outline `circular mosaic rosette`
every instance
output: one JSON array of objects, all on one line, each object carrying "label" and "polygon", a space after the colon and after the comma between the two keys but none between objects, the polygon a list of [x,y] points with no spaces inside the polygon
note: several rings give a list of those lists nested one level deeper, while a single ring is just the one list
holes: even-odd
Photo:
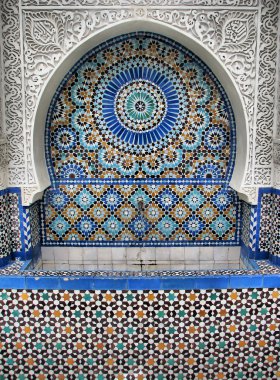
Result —
[{"label": "circular mosaic rosette", "polygon": [[[71,172],[72,179],[76,176],[92,178],[104,178],[108,177],[121,178],[205,178],[224,179],[230,177],[234,160],[235,142],[235,129],[233,116],[230,105],[222,87],[213,74],[196,56],[175,42],[155,34],[141,32],[117,37],[98,47],[89,53],[70,71],[53,100],[48,125],[47,145],[49,166],[54,168],[54,176],[61,178]],[[76,160],[77,170],[72,167]]]}]

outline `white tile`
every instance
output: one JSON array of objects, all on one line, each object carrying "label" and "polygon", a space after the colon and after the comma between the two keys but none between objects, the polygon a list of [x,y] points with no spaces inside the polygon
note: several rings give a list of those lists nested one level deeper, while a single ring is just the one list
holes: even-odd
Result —
[{"label": "white tile", "polygon": [[82,262],[83,260],[83,247],[71,247],[71,249],[69,249],[69,255],[68,253],[69,261],[70,262],[77,261]]},{"label": "white tile", "polygon": [[100,261],[112,261],[112,248],[110,247],[98,247],[97,252],[97,260]]},{"label": "white tile", "polygon": [[178,261],[174,262],[171,262],[170,267],[171,270],[184,270],[185,268],[185,262],[183,261]]},{"label": "white tile", "polygon": [[99,261],[98,264],[98,269],[105,270],[112,270],[113,268],[112,261]]},{"label": "white tile", "polygon": [[141,247],[141,252],[140,256],[141,258],[144,262],[157,259],[156,258],[156,248],[154,247],[143,247],[142,249]]},{"label": "white tile", "polygon": [[113,262],[117,261],[121,261],[126,262],[126,247],[112,247],[112,260]]},{"label": "white tile", "polygon": [[70,268],[70,267],[69,263],[56,262],[55,265],[55,269],[58,270],[69,270]]},{"label": "white tile", "polygon": [[52,262],[43,262],[43,269],[46,270],[55,270],[55,264],[54,262],[50,263]]},{"label": "white tile", "polygon": [[199,262],[199,255],[200,257],[199,247],[185,247],[185,261],[195,261]]},{"label": "white tile", "polygon": [[192,270],[196,271],[194,270],[199,270],[199,268],[197,264],[185,264],[185,270]]},{"label": "white tile", "polygon": [[170,248],[168,247],[156,247],[156,261],[163,261],[170,260]]},{"label": "white tile", "polygon": [[181,261],[185,259],[185,251],[184,247],[170,247],[170,258],[171,264],[174,261]]},{"label": "white tile", "polygon": [[127,247],[127,261],[136,260],[140,260],[141,256],[141,247]]},{"label": "white tile", "polygon": [[113,261],[113,269],[117,271],[123,271],[127,270],[127,264],[123,262],[119,262],[115,261],[114,263]]},{"label": "white tile", "polygon": [[97,264],[87,264],[89,265],[84,265],[84,270],[87,270],[92,271],[90,270],[94,271],[99,269],[98,268]]},{"label": "white tile", "polygon": [[96,260],[84,260],[83,263],[85,265],[97,265],[98,261]]},{"label": "white tile", "polygon": [[200,247],[200,261],[213,261],[214,259],[214,247]]},{"label": "white tile", "polygon": [[228,262],[228,268],[231,269],[240,269],[240,263],[238,262]]},{"label": "white tile", "polygon": [[212,270],[214,267],[214,262],[212,261],[201,261],[199,265],[199,269],[202,270]]},{"label": "white tile", "polygon": [[225,262],[220,261],[219,262],[215,262],[214,265],[214,270],[228,269],[229,267],[228,261],[223,261]]},{"label": "white tile", "polygon": [[45,261],[49,261],[53,262],[54,260],[54,252],[53,247],[42,247],[41,250],[42,256],[42,260]]},{"label": "white tile", "polygon": [[223,246],[219,247],[214,247],[214,261],[224,261],[228,259],[228,255],[229,247],[226,247]]},{"label": "white tile", "polygon": [[70,262],[69,267],[69,269],[72,270],[82,270],[84,269],[84,265],[81,263],[73,263],[71,264]]},{"label": "white tile", "polygon": [[161,261],[161,263],[156,265],[156,268],[152,268],[155,270],[170,270],[171,266],[170,261],[165,262],[167,263],[162,263]]},{"label": "white tile", "polygon": [[54,252],[54,256],[55,262],[59,261],[63,261],[65,262],[69,261],[69,255],[68,250],[63,247],[58,247],[62,249],[56,249],[55,254]]},{"label": "white tile", "polygon": [[239,260],[240,258],[240,246],[232,246],[234,247],[229,247],[228,258],[228,259],[232,261],[235,260]]},{"label": "white tile", "polygon": [[141,266],[139,265],[127,264],[127,269],[125,270],[134,271],[141,271]]},{"label": "white tile", "polygon": [[84,261],[91,260],[97,260],[98,255],[97,254],[97,247],[83,247],[83,259]]}]

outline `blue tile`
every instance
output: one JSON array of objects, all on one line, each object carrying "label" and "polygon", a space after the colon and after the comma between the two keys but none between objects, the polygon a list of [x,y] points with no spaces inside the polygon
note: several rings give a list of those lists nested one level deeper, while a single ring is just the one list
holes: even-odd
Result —
[{"label": "blue tile", "polygon": [[161,286],[161,279],[159,278],[130,278],[126,281],[128,281],[128,289],[131,290],[157,290],[162,289]]},{"label": "blue tile", "polygon": [[42,277],[37,277],[25,276],[27,277],[22,277],[25,281],[25,288],[28,289],[43,289],[47,290],[52,289],[61,289],[61,278],[59,277],[46,277],[48,276]]},{"label": "blue tile", "polygon": [[74,290],[89,290],[94,289],[94,281],[92,277],[61,277],[60,286],[61,284],[61,289]]},{"label": "blue tile", "polygon": [[195,283],[195,289],[227,289],[229,286],[229,276],[203,276],[201,277],[197,277]]},{"label": "blue tile", "polygon": [[22,276],[1,276],[0,279],[0,289],[24,289],[25,287],[25,278]]},{"label": "blue tile", "polygon": [[185,290],[194,289],[195,287],[196,278],[194,277],[184,277],[186,278],[176,277],[178,278],[172,277],[174,278],[162,278],[161,281],[161,289],[167,290],[176,289],[183,289]]},{"label": "blue tile", "polygon": [[235,275],[237,276],[231,275],[230,278],[229,283],[229,287],[233,289],[246,288],[261,288],[263,285],[263,276],[261,275],[248,276],[244,275],[245,276]]},{"label": "blue tile", "polygon": [[99,278],[95,278],[94,281],[94,289],[99,290],[109,290],[107,289],[114,290],[123,290],[127,289],[127,280],[126,278],[116,279],[108,279],[104,278],[104,279]]},{"label": "blue tile", "polygon": [[280,275],[264,275],[263,278],[263,287],[266,288],[271,288],[280,287]]}]

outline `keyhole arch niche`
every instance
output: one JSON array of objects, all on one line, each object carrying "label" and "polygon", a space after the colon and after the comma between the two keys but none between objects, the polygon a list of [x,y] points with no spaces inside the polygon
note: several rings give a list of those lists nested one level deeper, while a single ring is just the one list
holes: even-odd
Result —
[{"label": "keyhole arch niche", "polygon": [[[145,20],[131,20],[106,28],[87,39],[68,55],[49,80],[40,98],[36,114],[33,134],[34,162],[41,192],[51,183],[44,195],[45,223],[44,244],[56,245],[111,244],[121,244],[125,241],[140,243],[153,241],[157,245],[171,241],[174,245],[199,241],[202,245],[212,243],[217,245],[226,241],[230,245],[238,245],[239,217],[237,193],[242,186],[247,160],[248,144],[246,119],[241,96],[229,73],[211,52],[201,44],[180,31],[163,23]],[[138,210],[139,199],[147,210],[143,220]],[[44,145],[46,161],[42,155]],[[44,119],[46,128],[41,127]],[[153,210],[155,214],[149,214],[149,210]]]}]

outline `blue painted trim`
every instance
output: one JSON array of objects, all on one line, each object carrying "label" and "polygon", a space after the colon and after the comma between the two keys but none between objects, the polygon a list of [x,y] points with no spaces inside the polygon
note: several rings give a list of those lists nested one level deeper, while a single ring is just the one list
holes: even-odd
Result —
[{"label": "blue painted trim", "polygon": [[225,276],[221,275],[196,277],[196,276],[183,278],[172,276],[168,277],[138,278],[134,277],[117,278],[87,277],[83,276],[79,277],[61,277],[57,276],[53,277],[47,276],[38,277],[32,276],[0,276],[0,289],[5,289],[9,288],[16,289],[44,289],[49,290],[53,289],[62,290],[154,290],[167,290],[178,289],[187,290],[210,289],[234,289],[272,287],[280,287],[280,274],[274,274],[272,275],[231,275]]}]

